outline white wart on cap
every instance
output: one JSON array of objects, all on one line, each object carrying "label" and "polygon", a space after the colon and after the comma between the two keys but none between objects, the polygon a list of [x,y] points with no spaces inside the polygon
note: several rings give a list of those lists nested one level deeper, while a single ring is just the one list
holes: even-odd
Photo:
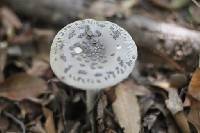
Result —
[{"label": "white wart on cap", "polygon": [[127,77],[131,73],[136,61],[137,57],[137,48],[133,40],[127,31],[115,24],[111,22],[107,21],[98,21],[91,19],[84,19],[86,20],[77,21],[69,24],[65,27],[59,31],[54,39],[51,47],[50,58],[50,64],[54,73],[60,80],[69,85],[77,88],[85,90],[92,89],[100,89],[108,87],[115,85]]}]

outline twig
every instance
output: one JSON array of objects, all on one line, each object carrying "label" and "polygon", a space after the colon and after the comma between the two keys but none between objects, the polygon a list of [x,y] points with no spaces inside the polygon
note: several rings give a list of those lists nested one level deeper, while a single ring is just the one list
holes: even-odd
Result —
[{"label": "twig", "polygon": [[198,65],[200,69],[200,53],[199,55],[199,64]]},{"label": "twig", "polygon": [[16,118],[16,117],[11,114],[7,112],[4,112],[5,115],[11,119],[16,123],[19,124],[22,130],[22,133],[26,133],[26,129],[24,124],[22,123],[24,122],[22,122]]},{"label": "twig", "polygon": [[169,100],[168,98],[165,102],[168,109],[169,109],[173,116],[176,122],[180,129],[183,133],[190,133],[190,130],[188,122],[186,117],[183,111],[183,105],[181,100],[177,93],[177,90],[176,90],[172,88],[171,89],[170,88],[168,92],[169,94]]},{"label": "twig", "polygon": [[192,0],[192,1],[196,6],[200,8],[200,2],[199,4],[196,0]]}]

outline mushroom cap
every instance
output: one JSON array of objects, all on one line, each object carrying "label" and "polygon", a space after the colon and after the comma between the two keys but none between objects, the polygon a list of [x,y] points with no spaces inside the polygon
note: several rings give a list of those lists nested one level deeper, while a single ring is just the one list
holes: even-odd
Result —
[{"label": "mushroom cap", "polygon": [[85,90],[92,89],[100,89],[108,87],[115,85],[120,82],[127,77],[132,71],[136,61],[137,57],[137,48],[134,41],[127,31],[122,28],[116,24],[108,21],[98,21],[91,19],[86,19],[84,20],[76,21],[66,26],[58,32],[54,39],[51,47],[50,56],[50,64],[53,71],[58,78],[63,82],[73,87]]}]

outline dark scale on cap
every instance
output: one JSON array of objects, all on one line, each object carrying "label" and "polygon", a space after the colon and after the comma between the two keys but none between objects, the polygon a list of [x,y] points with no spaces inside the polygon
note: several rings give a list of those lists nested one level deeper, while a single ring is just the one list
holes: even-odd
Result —
[{"label": "dark scale on cap", "polygon": [[125,63],[130,67],[132,64],[133,63],[132,60],[129,61]]},{"label": "dark scale on cap", "polygon": [[63,32],[59,32],[59,34],[61,37],[64,36],[65,33],[62,31]]},{"label": "dark scale on cap", "polygon": [[94,70],[95,68],[96,70],[96,67],[92,65],[90,65],[90,68]]},{"label": "dark scale on cap", "polygon": [[69,33],[68,38],[69,39],[70,39],[76,35],[75,30],[73,30]]},{"label": "dark scale on cap", "polygon": [[89,63],[91,61],[87,60],[83,60],[86,62],[84,63]]},{"label": "dark scale on cap", "polygon": [[70,65],[64,69],[64,73],[67,73],[72,67],[72,65]]},{"label": "dark scale on cap", "polygon": [[79,61],[81,61],[83,60],[79,57],[75,58]]},{"label": "dark scale on cap", "polygon": [[81,77],[78,77],[77,79],[78,83],[81,79]]},{"label": "dark scale on cap", "polygon": [[93,76],[97,77],[101,77],[102,75],[102,73],[97,73]]},{"label": "dark scale on cap", "polygon": [[103,60],[102,63],[107,63],[109,61],[107,60]]},{"label": "dark scale on cap", "polygon": [[60,59],[64,61],[65,63],[67,60],[67,59],[65,55],[63,53],[61,56],[60,54]]},{"label": "dark scale on cap", "polygon": [[101,80],[96,80],[97,83],[101,83]]},{"label": "dark scale on cap", "polygon": [[124,72],[124,70],[122,69],[120,69],[122,75]]},{"label": "dark scale on cap", "polygon": [[103,69],[103,66],[98,66],[98,69]]},{"label": "dark scale on cap", "polygon": [[116,53],[112,53],[111,55],[110,53],[110,56],[114,56],[115,54]]},{"label": "dark scale on cap", "polygon": [[86,65],[81,63],[79,64],[81,67],[85,67]]},{"label": "dark scale on cap", "polygon": [[117,74],[120,74],[119,67],[117,67],[116,70]]},{"label": "dark scale on cap", "polygon": [[63,49],[65,45],[62,43],[59,45],[60,50],[61,49]]},{"label": "dark scale on cap", "polygon": [[106,77],[103,78],[107,81],[109,79]]},{"label": "dark scale on cap", "polygon": [[74,76],[73,75],[73,80],[76,81],[76,77]]},{"label": "dark scale on cap", "polygon": [[110,71],[105,73],[109,74],[108,75],[113,77],[114,79],[116,76],[114,72],[115,71]]},{"label": "dark scale on cap", "polygon": [[84,70],[79,70],[78,73],[83,75],[87,75],[87,72]]},{"label": "dark scale on cap", "polygon": [[81,80],[84,84],[85,83],[85,79],[81,78]]}]

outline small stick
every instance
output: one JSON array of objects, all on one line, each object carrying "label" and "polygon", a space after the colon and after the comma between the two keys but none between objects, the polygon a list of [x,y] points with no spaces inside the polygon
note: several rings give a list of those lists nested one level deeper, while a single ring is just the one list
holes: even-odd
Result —
[{"label": "small stick", "polygon": [[198,65],[200,69],[200,53],[199,55],[199,64]]},{"label": "small stick", "polygon": [[196,6],[200,8],[200,2],[199,4],[196,0],[192,0],[192,1]]},{"label": "small stick", "polygon": [[22,123],[24,122],[22,122],[16,118],[16,117],[11,114],[7,112],[4,112],[5,115],[11,119],[16,123],[19,124],[21,128],[23,133],[26,133],[26,129],[24,124]]}]

